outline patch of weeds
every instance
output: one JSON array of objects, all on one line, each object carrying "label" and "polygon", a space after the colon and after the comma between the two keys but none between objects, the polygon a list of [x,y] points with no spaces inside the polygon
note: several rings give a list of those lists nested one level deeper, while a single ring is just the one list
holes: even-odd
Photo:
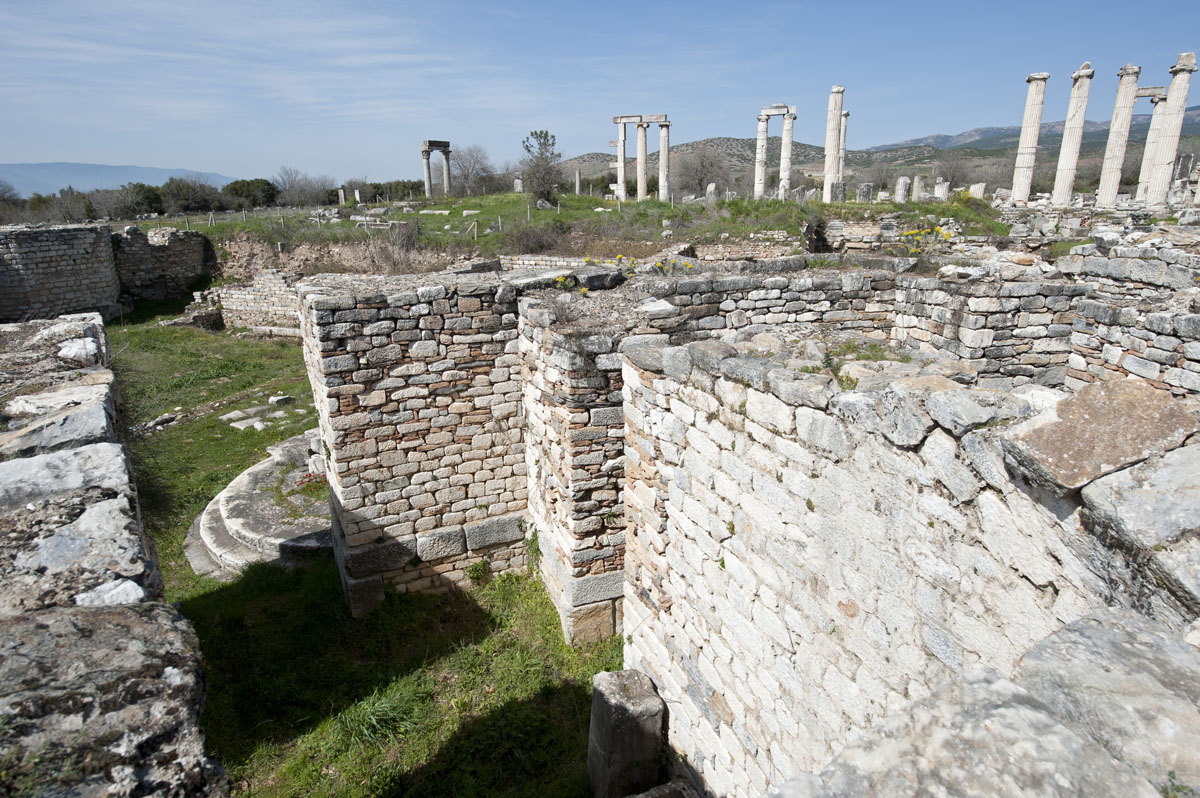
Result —
[{"label": "patch of weeds", "polygon": [[854,390],[858,384],[858,379],[845,375],[839,374],[836,378],[839,386],[842,390],[847,391]]},{"label": "patch of weeds", "polygon": [[718,562],[719,566],[722,570],[725,570],[726,564],[725,566],[725,561],[724,557],[721,557]]},{"label": "patch of weeds", "polygon": [[815,504],[811,498],[806,498],[806,505],[807,509],[811,512],[815,511]]},{"label": "patch of weeds", "polygon": [[540,548],[538,533],[536,527],[528,536],[524,538],[524,544],[529,571],[532,573],[537,573],[539,569],[542,554]]},{"label": "patch of weeds", "polygon": [[737,532],[734,522],[728,521],[726,526],[728,533],[732,536],[736,536]]},{"label": "patch of weeds", "polygon": [[489,565],[486,560],[480,560],[470,565],[467,570],[467,575],[472,584],[481,585],[487,582],[491,576]]}]

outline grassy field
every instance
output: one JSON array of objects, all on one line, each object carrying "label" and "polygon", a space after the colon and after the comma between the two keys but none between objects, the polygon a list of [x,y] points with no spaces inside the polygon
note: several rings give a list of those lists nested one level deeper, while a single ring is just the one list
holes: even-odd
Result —
[{"label": "grassy field", "polygon": [[[331,556],[292,571],[256,565],[228,585],[194,575],[182,554],[182,541],[190,524],[207,502],[242,470],[265,457],[265,447],[316,424],[298,345],[293,341],[243,339],[230,334],[154,325],[154,312],[146,311],[108,328],[119,387],[133,425],[181,407],[187,420],[157,432],[133,435],[130,445],[144,521],[159,551],[168,595],[196,627],[206,668],[208,696],[202,723],[210,750],[228,769],[240,794],[268,796],[588,796],[586,762],[591,674],[621,666],[621,639],[574,649],[563,642],[556,612],[537,577],[513,574],[444,596],[390,596],[381,609],[357,620],[349,617]],[[260,432],[235,430],[217,418],[223,412],[264,402],[266,394],[290,392],[306,410]]]}]

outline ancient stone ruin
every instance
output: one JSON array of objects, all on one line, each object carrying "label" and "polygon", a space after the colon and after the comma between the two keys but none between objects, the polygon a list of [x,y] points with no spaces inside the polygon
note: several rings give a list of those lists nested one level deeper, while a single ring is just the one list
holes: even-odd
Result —
[{"label": "ancient stone ruin", "polygon": [[424,140],[421,149],[423,165],[424,189],[426,198],[433,198],[430,158],[431,154],[434,150],[440,151],[443,160],[442,173],[442,187],[444,196],[450,196],[451,190],[450,158],[451,150],[449,141],[431,140]]},{"label": "ancient stone ruin", "polygon": [[664,113],[655,115],[636,115],[614,116],[613,123],[618,125],[618,139],[609,142],[610,146],[616,147],[616,160],[609,165],[617,171],[616,182],[609,186],[619,200],[626,200],[626,124],[635,124],[637,132],[636,147],[636,174],[637,198],[640,203],[648,197],[648,185],[647,166],[648,158],[647,129],[651,123],[658,125],[660,139],[659,158],[659,201],[669,201],[669,141],[670,123]]}]

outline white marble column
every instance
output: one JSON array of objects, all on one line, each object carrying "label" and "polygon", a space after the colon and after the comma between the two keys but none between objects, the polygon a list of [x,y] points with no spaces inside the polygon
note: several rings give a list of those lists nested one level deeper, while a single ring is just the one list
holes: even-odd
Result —
[{"label": "white marble column", "polygon": [[911,185],[911,202],[922,202],[922,195],[925,191],[924,175],[918,174],[913,179]]},{"label": "white marble column", "polygon": [[765,191],[769,116],[761,113],[757,118],[757,125],[753,198],[757,200],[763,198]]},{"label": "white marble column", "polygon": [[422,150],[424,185],[425,196],[427,199],[432,198],[432,180],[430,160],[431,150]]},{"label": "white marble column", "polygon": [[581,192],[581,170],[576,169],[575,172],[575,194],[580,196]]},{"label": "white marble column", "polygon": [[847,133],[848,119],[850,115],[850,111],[842,111],[839,135],[839,148],[837,174],[837,180],[834,182],[845,182],[846,141]]},{"label": "white marble column", "polygon": [[1046,83],[1050,73],[1033,73],[1026,79],[1029,86],[1014,169],[1011,199],[1015,203],[1028,203],[1034,170],[1041,120],[1045,97]]},{"label": "white marble column", "polygon": [[1120,185],[1121,173],[1125,156],[1133,110],[1137,95],[1137,83],[1141,68],[1128,63],[1118,71],[1119,82],[1114,110],[1109,130],[1099,187],[1097,193],[1097,207],[1112,207],[1115,203]]},{"label": "white marble column", "polygon": [[638,122],[636,126],[636,166],[637,198],[639,202],[645,200],[647,196],[647,159],[648,155],[647,144],[647,133],[648,123]]},{"label": "white marble column", "polygon": [[781,200],[787,200],[790,189],[790,179],[792,150],[794,130],[794,122],[797,117],[794,113],[783,114],[783,124],[781,140],[780,171],[777,197]]},{"label": "white marble column", "polygon": [[616,161],[617,165],[617,174],[616,181],[617,187],[615,193],[618,200],[626,200],[626,124],[622,121],[618,126],[617,153]]},{"label": "white marble column", "polygon": [[670,122],[659,122],[659,200],[665,202],[670,201],[670,188],[669,173],[670,169],[669,154],[670,145],[669,140]]},{"label": "white marble column", "polygon": [[1191,73],[1197,71],[1195,52],[1180,54],[1176,64],[1170,71],[1173,77],[1168,90],[1165,110],[1158,143],[1155,148],[1153,170],[1150,177],[1146,201],[1147,207],[1157,208],[1165,206],[1172,179],[1175,160],[1186,109]]},{"label": "white marble column", "polygon": [[1150,177],[1154,167],[1154,153],[1161,137],[1161,129],[1166,108],[1167,94],[1160,94],[1150,97],[1153,108],[1150,125],[1147,133],[1135,196],[1135,201],[1145,203]]},{"label": "white marble column", "polygon": [[443,190],[446,197],[451,196],[451,181],[450,160],[451,150],[447,149],[442,151],[443,161]]},{"label": "white marble column", "polygon": [[1094,73],[1089,62],[1084,62],[1080,68],[1072,74],[1073,82],[1058,162],[1051,204],[1056,207],[1067,207],[1072,201],[1079,154],[1082,138],[1090,86]]},{"label": "white marble column", "polygon": [[825,143],[824,172],[823,179],[823,202],[830,202],[832,182],[836,182],[841,133],[841,117],[844,91],[844,87],[836,85],[831,88],[831,92],[828,104]]}]

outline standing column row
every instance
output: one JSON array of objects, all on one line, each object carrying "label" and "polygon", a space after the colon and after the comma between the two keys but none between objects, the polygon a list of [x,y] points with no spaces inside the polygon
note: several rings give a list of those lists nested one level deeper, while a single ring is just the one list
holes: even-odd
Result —
[{"label": "standing column row", "polygon": [[762,108],[757,118],[758,124],[756,140],[754,186],[753,199],[762,199],[766,193],[766,172],[769,140],[768,131],[770,116],[783,116],[783,132],[781,142],[779,177],[779,184],[775,196],[780,199],[785,199],[790,188],[792,141],[794,133],[795,107],[780,103]]},{"label": "standing column row", "polygon": [[443,157],[443,170],[442,179],[444,195],[449,196],[451,192],[450,161],[450,141],[426,140],[422,142],[423,175],[425,195],[427,199],[433,197],[430,158],[431,152],[435,150],[440,151]]},{"label": "standing column row", "polygon": [[626,181],[626,155],[625,151],[626,125],[632,123],[637,126],[636,151],[636,181],[638,202],[648,197],[648,154],[647,129],[651,123],[660,125],[659,180],[659,198],[665,200],[669,199],[669,122],[666,115],[627,115],[613,117],[613,122],[618,125],[618,139],[609,143],[617,148],[617,160],[609,166],[616,168],[617,180],[609,186],[619,200],[627,200]]},{"label": "standing column row", "polygon": [[1165,206],[1172,179],[1175,158],[1183,124],[1191,73],[1197,71],[1195,52],[1179,54],[1176,65],[1171,68],[1172,80],[1169,87],[1158,141],[1154,150],[1153,163],[1147,190],[1146,203],[1151,209]]}]

